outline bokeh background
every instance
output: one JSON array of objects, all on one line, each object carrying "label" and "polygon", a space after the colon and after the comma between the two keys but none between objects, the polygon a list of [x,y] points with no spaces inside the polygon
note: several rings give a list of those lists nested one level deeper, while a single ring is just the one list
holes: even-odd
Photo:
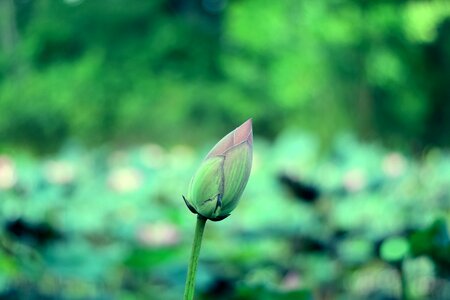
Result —
[{"label": "bokeh background", "polygon": [[237,209],[224,221],[207,225],[198,274],[196,298],[200,299],[450,299],[450,2],[442,0],[414,1],[315,0],[281,1],[255,0],[63,0],[0,0],[0,299],[165,299],[181,299],[195,220],[182,201],[190,179],[205,153],[224,135],[252,116],[255,136],[254,164],[250,181]]}]

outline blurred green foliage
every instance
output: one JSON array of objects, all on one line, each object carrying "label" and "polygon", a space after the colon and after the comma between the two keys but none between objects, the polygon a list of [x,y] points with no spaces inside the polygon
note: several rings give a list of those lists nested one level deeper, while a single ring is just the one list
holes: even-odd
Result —
[{"label": "blurred green foliage", "polygon": [[[450,5],[447,0],[415,1],[304,0],[298,1],[236,0],[109,0],[0,0],[0,299],[180,299],[195,218],[185,207],[181,198],[200,158],[199,146],[222,135],[253,116],[256,150],[252,176],[240,205],[227,221],[208,224],[198,273],[198,299],[448,299],[450,294],[449,186],[450,158],[445,149],[450,146]],[[404,149],[407,155],[388,149]],[[296,127],[312,134],[297,133]]]},{"label": "blurred green foliage", "polygon": [[167,145],[183,142],[195,143],[219,134],[250,116],[254,117],[256,132],[273,139],[284,127],[295,126],[313,130],[325,140],[331,141],[337,130],[353,128],[361,137],[381,139],[388,144],[419,150],[431,144],[445,146],[449,144],[450,92],[447,82],[450,77],[450,6],[447,1],[306,1],[168,0],[138,1],[132,0],[96,1],[84,0],[50,1],[2,0],[0,22],[2,46],[0,58],[0,137],[3,145],[22,145],[43,151],[54,150],[67,140],[74,138],[93,145],[109,142],[123,144],[152,139]]},{"label": "blurred green foliage", "polygon": [[[407,293],[413,299],[447,299],[450,294],[449,268],[450,264],[449,214],[450,154],[437,150],[431,151],[419,161],[411,160],[399,153],[387,151],[376,145],[363,145],[350,136],[343,136],[334,142],[330,154],[323,159],[316,153],[321,144],[311,136],[294,132],[286,132],[278,137],[272,146],[256,138],[254,168],[246,191],[240,204],[230,217],[220,222],[208,222],[204,239],[197,283],[197,299],[398,299]],[[104,149],[85,151],[74,146],[66,147],[58,155],[39,160],[24,155],[13,157],[0,156],[0,248],[0,298],[9,299],[181,299],[195,220],[195,216],[185,206],[181,197],[200,158],[194,150],[182,144],[168,150],[153,143],[142,146],[112,151]]]}]

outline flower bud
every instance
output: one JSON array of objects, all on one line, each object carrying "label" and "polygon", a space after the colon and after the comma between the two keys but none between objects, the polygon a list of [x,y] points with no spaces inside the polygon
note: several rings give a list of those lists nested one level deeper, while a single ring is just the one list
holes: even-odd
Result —
[{"label": "flower bud", "polygon": [[253,143],[252,130],[252,121],[249,119],[239,127],[227,135],[215,145],[205,158],[197,171],[191,181],[187,198],[183,197],[186,204],[191,211],[213,221],[219,221],[229,216],[232,211],[237,205],[247,183],[250,174],[252,162]]}]

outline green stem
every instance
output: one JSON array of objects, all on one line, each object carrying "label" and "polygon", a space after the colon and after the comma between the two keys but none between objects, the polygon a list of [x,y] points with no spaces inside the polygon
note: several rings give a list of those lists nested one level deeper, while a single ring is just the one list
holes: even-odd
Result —
[{"label": "green stem", "polygon": [[404,300],[409,300],[410,298],[409,287],[405,272],[404,267],[404,263],[403,259],[401,263],[400,261],[399,270],[399,274],[401,282],[401,299]]},{"label": "green stem", "polygon": [[202,216],[198,215],[192,248],[190,260],[188,268],[187,278],[186,281],[184,295],[184,300],[193,300],[194,296],[195,286],[195,279],[199,256],[202,240],[204,230],[207,219]]}]

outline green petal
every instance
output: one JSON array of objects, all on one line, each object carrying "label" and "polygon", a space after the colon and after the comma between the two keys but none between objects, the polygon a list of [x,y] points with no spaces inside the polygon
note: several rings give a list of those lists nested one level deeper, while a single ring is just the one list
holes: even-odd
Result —
[{"label": "green petal", "polygon": [[252,161],[252,153],[250,145],[246,142],[244,142],[226,152],[223,166],[225,179],[224,180],[224,194],[222,199],[223,205],[221,211],[221,215],[230,213],[237,205],[246,185],[250,174]]},{"label": "green petal", "polygon": [[191,181],[189,197],[188,200],[198,213],[208,218],[217,217],[220,211],[224,185],[223,167],[224,157],[222,156],[217,156],[204,160]]}]

